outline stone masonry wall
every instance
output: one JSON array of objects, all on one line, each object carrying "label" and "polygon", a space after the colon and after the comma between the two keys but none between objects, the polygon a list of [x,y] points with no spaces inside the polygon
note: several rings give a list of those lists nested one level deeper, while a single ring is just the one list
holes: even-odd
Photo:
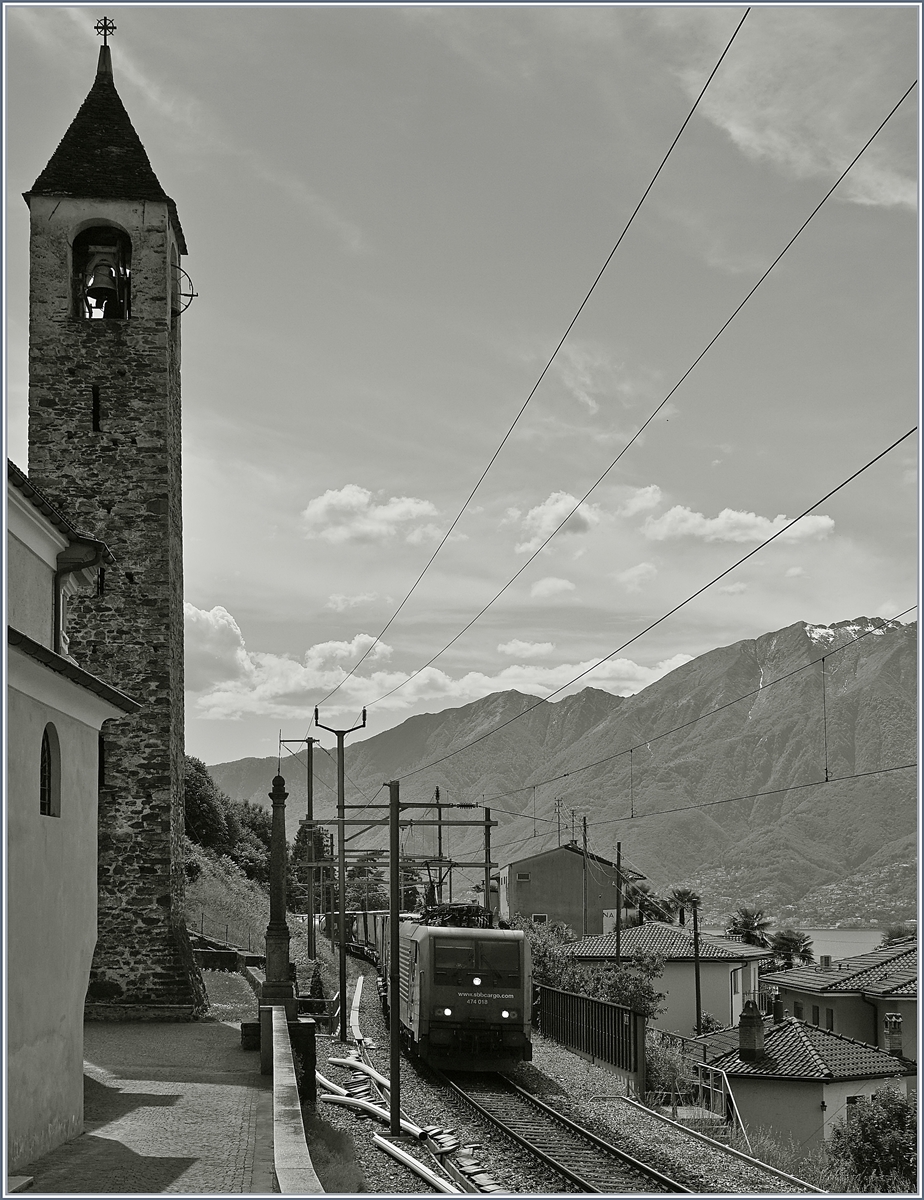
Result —
[{"label": "stone masonry wall", "polygon": [[[166,204],[33,199],[30,310],[29,477],[86,532],[107,542],[117,562],[105,571],[101,595],[72,597],[69,607],[70,652],[78,663],[142,703],[139,713],[104,725],[99,828],[99,933],[88,995],[88,1015],[190,1017],[204,1009],[205,994],[183,921],[183,611],[179,319],[171,315],[168,288],[171,232]],[[116,222],[132,236],[132,317],[126,320],[87,320],[71,316],[69,244],[76,231],[98,215]],[[94,387],[98,389],[99,430],[93,430]]]}]

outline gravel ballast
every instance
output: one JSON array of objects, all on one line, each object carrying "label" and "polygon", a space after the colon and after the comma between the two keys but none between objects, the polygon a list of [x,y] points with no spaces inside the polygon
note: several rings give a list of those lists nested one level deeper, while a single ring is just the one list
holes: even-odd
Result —
[{"label": "gravel ballast", "polygon": [[[805,1190],[744,1161],[625,1100],[622,1080],[553,1042],[533,1034],[533,1061],[508,1073],[511,1079],[549,1105],[633,1156],[703,1194],[803,1194]],[[483,1127],[468,1109],[428,1078],[427,1071],[402,1058],[401,1077],[401,1107],[416,1123],[453,1129],[464,1145],[478,1145],[475,1155],[500,1186],[513,1194],[557,1195],[575,1191],[558,1174],[540,1168],[525,1151],[495,1131]],[[349,1110],[318,1100],[318,1116],[351,1135],[369,1192],[386,1195],[431,1193],[430,1187],[373,1144],[372,1132],[387,1134],[387,1127],[371,1120],[358,1120]],[[362,1033],[375,1047],[370,1051],[374,1067],[383,1075],[389,1076],[388,1034],[380,1008],[373,969],[351,961],[349,995],[353,994],[356,976],[366,973],[361,1008]],[[350,1050],[336,1037],[318,1036],[317,1069],[334,1083],[344,1086],[349,1074],[341,1067],[329,1065],[328,1058],[344,1058]],[[432,1157],[411,1141],[401,1144],[432,1168]]]}]

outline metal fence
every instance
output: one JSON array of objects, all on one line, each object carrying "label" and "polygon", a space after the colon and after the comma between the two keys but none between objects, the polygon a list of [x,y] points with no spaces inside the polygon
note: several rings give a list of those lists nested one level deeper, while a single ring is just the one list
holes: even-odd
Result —
[{"label": "metal fence", "polygon": [[630,1076],[639,1095],[645,1093],[645,1035],[646,1021],[644,1015],[614,1003],[560,990],[537,984],[534,991],[533,1024],[544,1035],[596,1062],[605,1063]]}]

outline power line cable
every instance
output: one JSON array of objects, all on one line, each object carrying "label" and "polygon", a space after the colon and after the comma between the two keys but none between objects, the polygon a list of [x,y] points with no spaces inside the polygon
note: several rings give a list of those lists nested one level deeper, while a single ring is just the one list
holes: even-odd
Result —
[{"label": "power line cable", "polygon": [[742,701],[761,694],[777,684],[783,682],[821,662],[825,658],[849,648],[870,635],[879,632],[891,621],[897,621],[918,607],[913,605],[891,618],[883,619],[883,624],[871,628],[821,657],[814,659],[775,679],[763,684],[749,692],[737,697],[670,729],[646,738],[632,746],[555,776],[540,780],[535,783],[486,797],[490,801],[508,796],[576,775],[640,749],[711,717]]},{"label": "power line cable", "polygon": [[635,635],[544,698],[476,738],[431,763],[426,764],[408,773],[406,779],[440,764],[457,754],[474,746],[540,706],[595,670],[683,608],[723,578],[785,533],[816,508],[840,491],[917,431],[915,426],[811,505],[780,529]]},{"label": "power line cable", "polygon": [[508,429],[486,465],[458,513],[407,593],[378,635],[347,674],[319,703],[326,703],[355,672],[381,639],[409,600],[458,524],[539,387],[585,307],[662,171],[735,39],[750,11],[750,5],[745,11],[721,55],[712,69],[698,96],[615,244],[601,267],[558,343]]},{"label": "power line cable", "polygon": [[[798,229],[750,289],[698,356],[612,461],[556,527],[504,585],[446,644],[406,679],[368,703],[367,708],[394,694],[438,659],[477,622],[526,570],[609,474],[703,359],[831,196],[842,181],[892,117],[916,85],[915,80]],[[347,675],[337,687],[346,681]],[[353,671],[361,664],[357,663]]]}]

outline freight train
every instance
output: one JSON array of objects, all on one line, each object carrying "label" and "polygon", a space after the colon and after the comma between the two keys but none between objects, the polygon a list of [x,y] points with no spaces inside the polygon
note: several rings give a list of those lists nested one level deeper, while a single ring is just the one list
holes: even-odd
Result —
[{"label": "freight train", "polygon": [[494,927],[493,915],[477,905],[441,905],[399,917],[399,981],[397,998],[390,994],[388,913],[354,914],[352,938],[354,946],[377,963],[384,1011],[397,1013],[405,1050],[436,1067],[478,1071],[497,1071],[531,1059],[531,968],[529,944],[521,930]]}]

